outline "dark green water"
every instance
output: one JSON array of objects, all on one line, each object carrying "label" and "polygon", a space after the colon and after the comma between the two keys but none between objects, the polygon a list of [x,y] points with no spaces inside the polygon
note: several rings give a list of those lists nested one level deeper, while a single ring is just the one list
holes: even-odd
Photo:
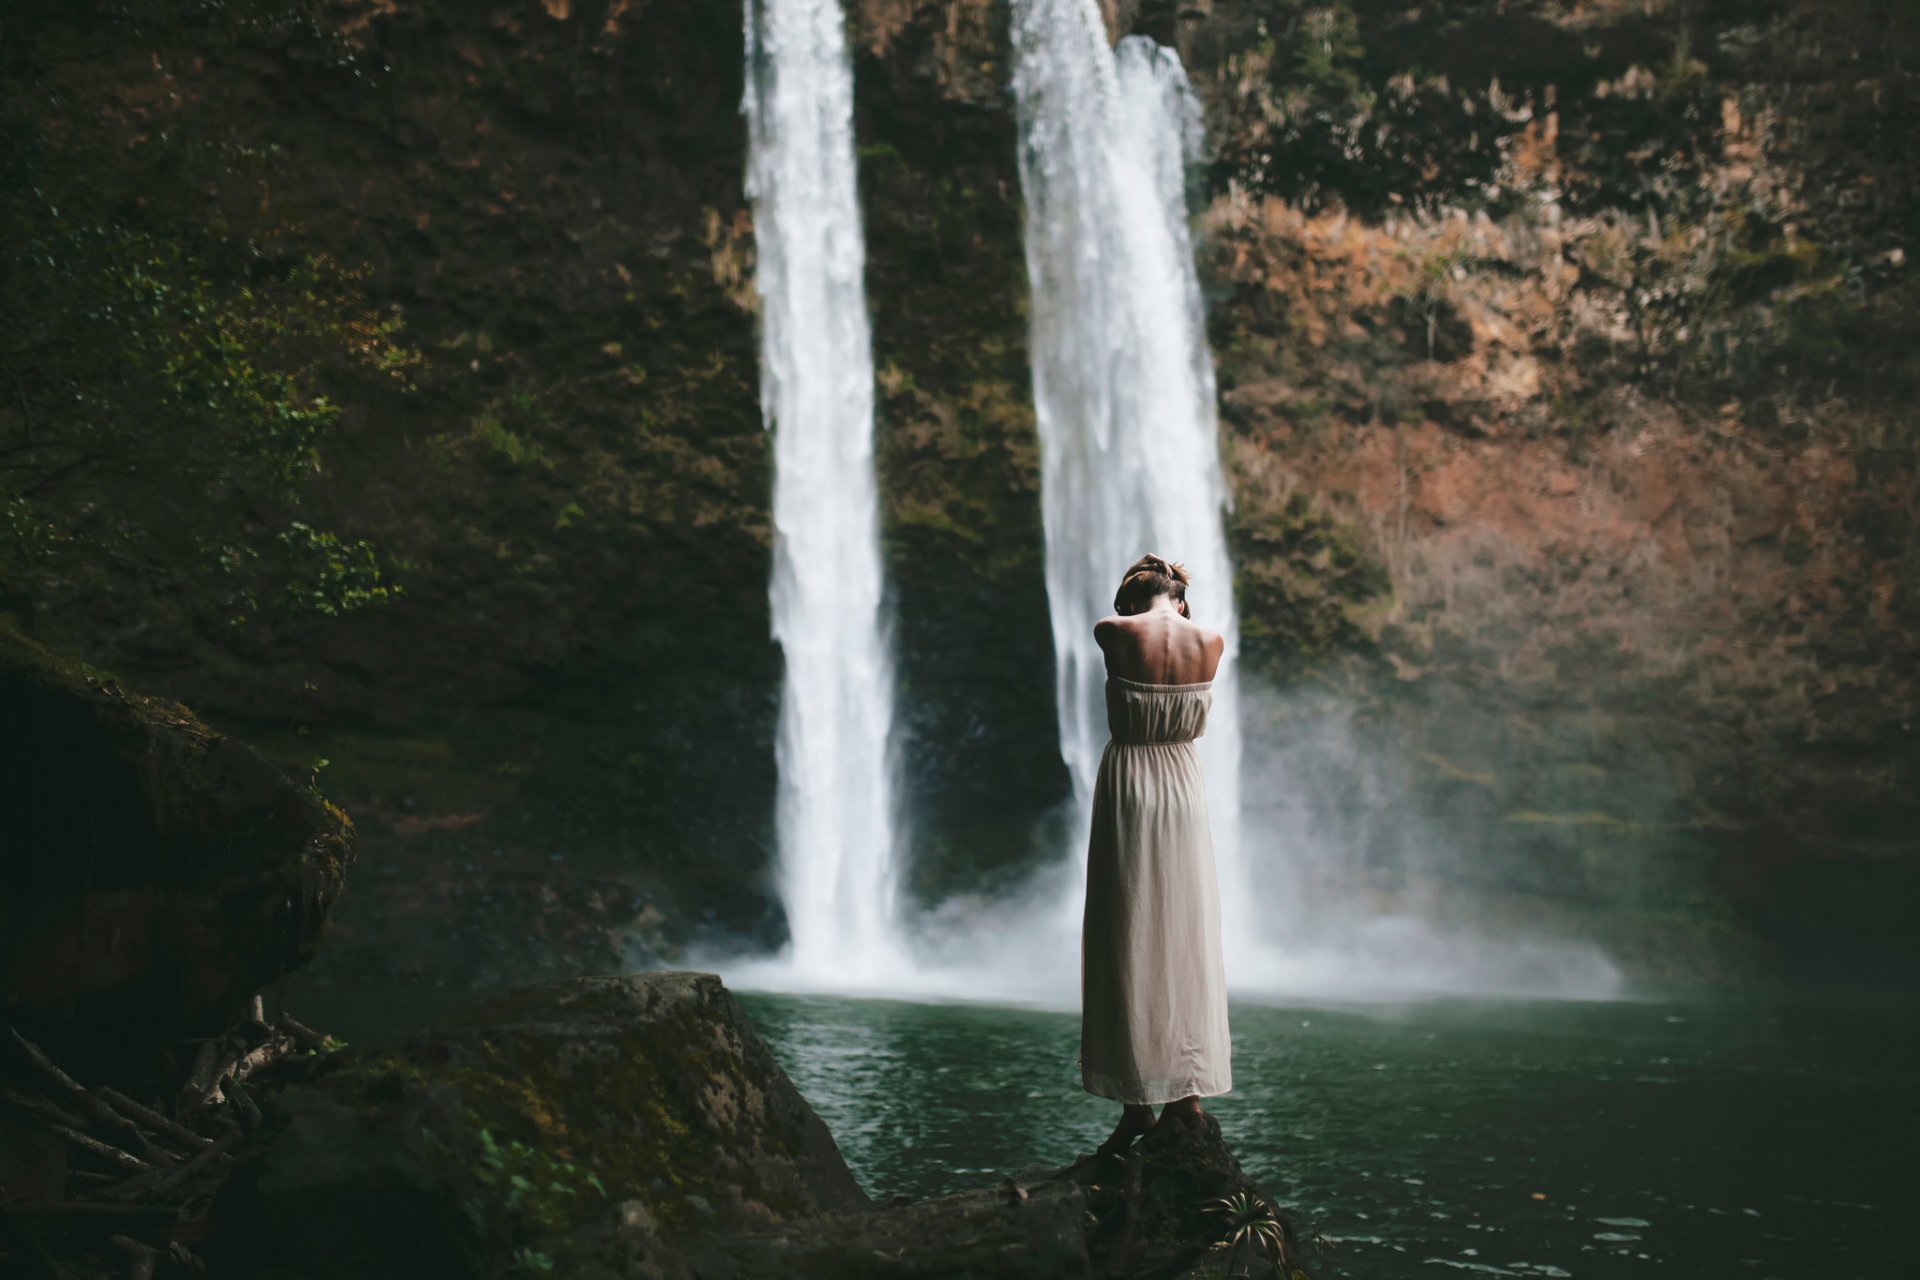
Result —
[{"label": "dark green water", "polygon": [[[1242,1164],[1277,1196],[1300,1227],[1323,1233],[1322,1276],[1391,1279],[1426,1276],[1761,1277],[1877,1280],[1920,1273],[1905,1224],[1920,1182],[1910,1170],[1920,1131],[1920,1034],[1911,1008],[1443,1000],[1408,1005],[1302,1009],[1233,1005],[1235,1090],[1208,1103]],[[741,992],[741,1000],[871,1193],[933,1196],[1035,1165],[1062,1165],[1103,1137],[1118,1107],[1080,1092],[1075,1066],[1077,1014],[971,1004],[938,1004]]]}]

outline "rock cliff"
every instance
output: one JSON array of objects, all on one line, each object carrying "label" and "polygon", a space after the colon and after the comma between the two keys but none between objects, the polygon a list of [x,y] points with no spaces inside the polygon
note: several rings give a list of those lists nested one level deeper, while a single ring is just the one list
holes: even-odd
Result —
[{"label": "rock cliff", "polygon": [[[1325,894],[1380,906],[1445,900],[1494,931],[1550,916],[1652,977],[1887,970],[1914,957],[1896,909],[1915,889],[1914,243],[1912,21],[1873,3],[1639,4],[1141,3],[1106,5],[1115,35],[1142,29],[1181,46],[1206,109],[1213,158],[1193,191],[1219,379],[1253,738],[1269,812]],[[343,982],[604,967],[719,931],[772,945],[783,930],[770,885],[776,654],[766,622],[769,468],[757,404],[737,9],[690,1],[390,5],[339,0],[300,17],[228,23],[159,17],[81,32],[54,10],[23,9],[17,84],[96,109],[136,150],[158,130],[186,130],[274,156],[271,179],[213,193],[238,235],[271,210],[340,261],[367,264],[370,296],[403,318],[424,359],[408,395],[341,371],[334,393],[348,408],[310,499],[332,523],[389,549],[405,596],[335,622],[221,632],[195,600],[134,577],[105,606],[79,583],[40,583],[28,608],[41,632],[77,642],[325,778],[362,821],[368,864],[326,968]],[[1055,848],[1067,784],[1055,747],[1004,11],[989,0],[859,0],[849,5],[879,384],[884,531],[899,648],[913,887],[926,900],[988,889]],[[420,922],[407,954],[382,945],[401,916]]]}]

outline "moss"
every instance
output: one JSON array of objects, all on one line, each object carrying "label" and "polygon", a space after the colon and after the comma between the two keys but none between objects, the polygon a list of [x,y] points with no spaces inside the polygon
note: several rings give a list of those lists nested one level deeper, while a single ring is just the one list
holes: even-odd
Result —
[{"label": "moss", "polygon": [[1388,596],[1389,586],[1385,568],[1367,553],[1356,530],[1304,493],[1293,492],[1277,503],[1258,493],[1242,495],[1228,521],[1228,535],[1236,566],[1235,594],[1245,655],[1256,669],[1285,677],[1348,653],[1371,651],[1372,641],[1362,618]]},{"label": "moss", "polygon": [[[326,1089],[363,1107],[383,1105],[408,1092],[447,1087],[458,1091],[470,1133],[438,1135],[451,1151],[479,1150],[474,1174],[515,1223],[514,1246],[535,1247],[602,1214],[612,1201],[642,1199],[663,1234],[671,1237],[700,1225],[693,1197],[715,1202],[745,1196],[785,1216],[809,1208],[767,1187],[748,1164],[705,1178],[698,1171],[715,1167],[713,1153],[730,1136],[713,1130],[698,1096],[726,1091],[745,1098],[754,1092],[737,1054],[716,1043],[712,1011],[690,1000],[648,1024],[645,1034],[626,1034],[599,1044],[552,1030],[495,1026],[467,1033],[457,1022],[422,1044],[370,1053],[340,1064],[326,1079]],[[494,1024],[553,1011],[552,991],[533,987],[483,1004],[473,1017]],[[565,1017],[613,1024],[632,1013],[630,1004],[612,984],[568,1000]],[[778,1155],[796,1155],[789,1136],[775,1127],[752,1136]]]},{"label": "moss", "polygon": [[445,737],[422,735],[392,735],[322,730],[256,735],[250,741],[289,772],[312,776],[343,802],[353,806],[394,807],[412,800],[411,808],[430,815],[487,811],[513,794],[521,780],[511,761],[476,759],[469,743]]}]

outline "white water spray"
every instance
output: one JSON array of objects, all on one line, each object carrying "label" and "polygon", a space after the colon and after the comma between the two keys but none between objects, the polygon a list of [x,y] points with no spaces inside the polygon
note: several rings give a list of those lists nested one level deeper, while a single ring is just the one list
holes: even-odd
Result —
[{"label": "white water spray", "polygon": [[774,566],[771,587],[773,629],[786,663],[777,744],[780,880],[792,941],[781,966],[797,981],[860,985],[899,971],[902,956],[895,929],[894,794],[889,748],[894,680],[881,614],[882,578],[873,454],[874,379],[852,132],[852,79],[839,0],[746,0],[746,116],[750,125],[747,191],[753,205],[761,318],[763,414],[774,437]]},{"label": "white water spray", "polygon": [[1042,446],[1042,500],[1062,750],[1084,813],[1106,738],[1103,656],[1091,635],[1127,565],[1148,550],[1185,562],[1194,577],[1189,597],[1195,619],[1221,630],[1227,641],[1201,751],[1211,810],[1229,963],[1248,937],[1248,893],[1239,835],[1241,741],[1236,689],[1237,630],[1222,517],[1227,499],[1219,455],[1214,376],[1188,228],[1185,172],[1202,140],[1199,110],[1176,54],[1139,36],[1110,50],[1096,0],[1017,0],[1014,6],[1027,262],[1030,280],[1034,394]]}]

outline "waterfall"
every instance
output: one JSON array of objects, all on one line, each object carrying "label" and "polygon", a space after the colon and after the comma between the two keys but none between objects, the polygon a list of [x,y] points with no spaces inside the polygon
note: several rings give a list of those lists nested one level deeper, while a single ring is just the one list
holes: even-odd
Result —
[{"label": "waterfall", "polygon": [[1186,171],[1203,140],[1199,109],[1176,54],[1143,37],[1129,37],[1110,50],[1096,0],[1014,0],[1015,90],[1019,116],[1034,393],[1041,443],[1046,575],[1057,666],[1057,708],[1062,748],[1084,816],[1106,737],[1103,657],[1091,634],[1128,564],[1148,550],[1185,562],[1194,577],[1188,593],[1193,616],[1227,638],[1208,727],[1201,745],[1223,903],[1223,928],[1229,958],[1249,941],[1251,914],[1239,834],[1241,737],[1236,691],[1237,630],[1223,520],[1226,504],[1215,413],[1215,381],[1188,227]]},{"label": "waterfall", "polygon": [[894,680],[882,615],[882,574],[873,452],[874,380],[852,130],[852,76],[839,0],[746,0],[746,115],[749,126],[747,192],[753,206],[761,319],[761,392],[764,420],[774,439],[774,562],[770,593],[773,632],[786,660],[777,742],[779,877],[792,939],[785,964],[800,981],[859,985],[898,971],[901,951],[895,932],[894,795],[889,748]]},{"label": "waterfall", "polygon": [[[1263,780],[1248,811],[1241,805],[1242,714],[1279,721],[1275,692],[1251,686],[1242,705],[1213,370],[1188,225],[1185,177],[1203,141],[1199,108],[1176,55],[1141,37],[1108,48],[1097,0],[1012,0],[1035,409],[1040,430],[1047,589],[1056,656],[1058,731],[1085,829],[1105,730],[1102,656],[1091,635],[1127,565],[1148,549],[1188,564],[1193,615],[1227,637],[1208,730],[1202,742],[1230,981],[1241,992],[1497,990],[1566,995],[1612,994],[1618,973],[1594,948],[1438,929],[1416,911],[1323,893],[1377,836],[1431,858],[1421,813],[1406,810],[1384,764],[1366,806],[1390,832],[1316,805],[1315,775],[1353,776],[1371,757],[1332,722],[1287,712],[1285,732],[1254,735],[1249,760]],[[748,175],[756,231],[763,411],[775,445],[773,631],[787,662],[778,733],[779,881],[793,940],[773,963],[717,953],[688,960],[725,971],[732,986],[1062,1002],[1073,993],[1084,879],[1076,856],[1047,867],[984,910],[964,900],[913,916],[913,948],[902,942],[890,748],[894,682],[887,641],[873,456],[874,384],[851,124],[851,73],[839,0],[746,0]]]}]

